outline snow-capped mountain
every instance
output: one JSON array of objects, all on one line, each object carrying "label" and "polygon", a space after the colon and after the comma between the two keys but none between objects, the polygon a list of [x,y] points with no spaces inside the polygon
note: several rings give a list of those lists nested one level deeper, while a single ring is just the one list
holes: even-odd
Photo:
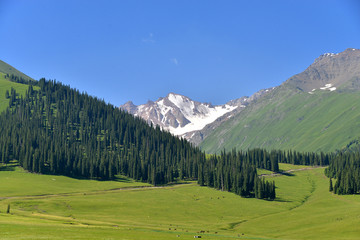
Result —
[{"label": "snow-capped mountain", "polygon": [[179,94],[171,93],[164,98],[159,98],[156,102],[149,101],[145,104],[137,106],[130,101],[119,107],[120,108],[134,115],[142,118],[148,122],[149,124],[158,125],[163,129],[168,131],[175,135],[183,137],[198,145],[206,134],[207,136],[208,130],[203,133],[202,129],[211,129],[230,118],[239,112],[252,102],[256,100],[264,94],[272,90],[272,88],[262,90],[249,97],[243,97],[230,101],[223,105],[214,106],[209,103],[203,103],[194,101],[187,97]]},{"label": "snow-capped mountain", "polygon": [[207,124],[211,123],[221,116],[234,110],[239,107],[244,107],[242,101],[224,105],[214,106],[208,103],[201,103],[179,94],[171,93],[164,98],[159,98],[156,102],[149,101],[145,104],[137,106],[130,101],[119,107],[134,115],[138,116],[155,125],[159,125],[163,129],[167,130],[173,134],[179,136],[185,135],[185,133],[203,129]]}]

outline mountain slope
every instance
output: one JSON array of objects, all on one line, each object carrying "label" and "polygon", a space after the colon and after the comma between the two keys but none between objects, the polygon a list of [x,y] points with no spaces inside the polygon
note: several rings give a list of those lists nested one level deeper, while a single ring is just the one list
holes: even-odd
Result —
[{"label": "mountain slope", "polygon": [[[28,85],[14,82],[10,81],[11,75],[26,80],[34,80],[10,65],[0,60],[0,113],[6,109],[8,107],[9,99],[6,99],[5,96],[6,91],[10,92],[11,88],[14,88],[18,94],[23,95],[24,95],[27,89],[28,89]],[[9,77],[6,76],[9,75]]]},{"label": "mountain slope", "polygon": [[266,89],[263,89],[255,93],[249,97],[245,96],[234,100],[229,101],[227,104],[231,105],[238,104],[242,104],[237,108],[232,111],[221,116],[214,121],[208,124],[203,128],[201,130],[189,132],[184,134],[183,136],[191,142],[196,145],[198,145],[210,134],[218,127],[223,123],[227,121],[241,112],[248,106],[256,102],[263,97],[272,92],[275,88],[270,88]]},{"label": "mountain slope", "polygon": [[360,76],[360,50],[348,49],[341,53],[324,55],[318,59],[307,69],[302,73],[296,75],[277,88],[272,92],[255,103],[250,105],[240,113],[219,126],[200,144],[201,148],[207,152],[219,152],[224,148],[228,150],[235,147],[241,149],[260,147],[271,149],[293,149],[301,151],[331,151],[341,148],[360,135],[360,94],[357,87]]},{"label": "mountain slope", "polygon": [[116,108],[112,105],[83,93],[57,82],[40,79],[37,83],[38,90],[30,86],[25,96],[21,98],[11,90],[10,102],[11,110],[3,112],[0,116],[0,162],[7,163],[13,160],[17,160],[20,166],[31,172],[71,176],[76,177],[98,179],[111,179],[120,174],[127,176],[134,179],[154,184],[163,184],[186,178],[196,179],[198,172],[196,168],[186,166],[197,166],[199,161],[205,158],[205,154],[187,142],[157,128],[152,128],[144,121]]},{"label": "mountain slope", "polygon": [[349,48],[339,54],[327,53],[322,55],[303,72],[294,76],[287,80],[285,84],[298,88],[305,92],[310,92],[317,89],[323,88],[327,88],[330,90],[340,89],[347,90],[360,90],[360,50]]},{"label": "mountain slope", "polygon": [[33,80],[32,78],[23,73],[12,66],[8,64],[1,60],[0,61],[0,72],[5,74],[17,76],[23,78],[25,80]]},{"label": "mountain slope", "polygon": [[175,135],[181,136],[186,133],[203,129],[208,124],[227,113],[232,111],[239,107],[245,107],[242,104],[245,100],[219,106],[213,106],[208,103],[202,103],[194,101],[187,97],[178,94],[170,93],[164,98],[159,98],[156,102],[149,101],[148,103],[138,106],[134,105],[131,101],[119,107],[124,110],[125,110],[134,115],[142,118],[148,122],[159,126]]},{"label": "mountain slope", "polygon": [[240,112],[251,103],[256,101],[265,95],[271,92],[274,88],[270,88],[261,90],[249,97],[245,96],[231,101],[223,105],[214,106],[209,103],[201,103],[179,94],[171,93],[164,98],[159,98],[156,102],[150,101],[145,104],[137,106],[130,101],[119,107],[120,108],[134,115],[142,118],[153,125],[158,125],[163,129],[168,131],[175,135],[183,137],[196,145],[197,145],[214,129],[222,123]]}]

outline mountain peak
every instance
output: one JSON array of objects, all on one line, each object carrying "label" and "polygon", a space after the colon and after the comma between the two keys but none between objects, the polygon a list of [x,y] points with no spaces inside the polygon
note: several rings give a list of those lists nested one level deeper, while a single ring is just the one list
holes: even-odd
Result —
[{"label": "mountain peak", "polygon": [[126,103],[122,105],[121,109],[122,109],[132,114],[136,111],[137,107],[132,101],[130,101],[126,102]]},{"label": "mountain peak", "polygon": [[350,48],[348,48],[342,52],[338,53],[325,53],[321,55],[317,58],[315,59],[314,63],[316,63],[322,60],[323,59],[329,59],[333,57],[339,56],[339,55],[343,57],[346,56],[357,54],[359,54],[360,53],[360,49]]},{"label": "mountain peak", "polygon": [[[344,51],[339,53],[325,53],[318,57],[305,71],[290,78],[284,83],[310,93],[316,90],[328,90],[332,91],[336,89],[360,90],[360,49],[349,48]],[[330,85],[332,87],[325,87]]]},{"label": "mountain peak", "polygon": [[319,56],[319,57],[315,59],[314,63],[318,62],[325,58],[330,57],[336,56],[339,54],[337,53],[325,53]]},{"label": "mountain peak", "polygon": [[180,136],[188,132],[200,130],[217,119],[225,114],[235,110],[238,106],[223,105],[217,106],[212,106],[211,104],[194,101],[185,96],[171,92],[164,98],[160,98],[154,102],[150,101],[147,103],[142,105],[136,106],[129,102],[119,107],[137,116],[141,117],[147,121],[159,126],[164,129],[169,131],[175,135]]}]

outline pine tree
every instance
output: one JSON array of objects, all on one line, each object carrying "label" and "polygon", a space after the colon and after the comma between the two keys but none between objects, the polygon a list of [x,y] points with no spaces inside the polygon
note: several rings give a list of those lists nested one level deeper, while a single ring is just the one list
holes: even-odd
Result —
[{"label": "pine tree", "polygon": [[9,214],[10,214],[10,204],[8,204],[6,213]]},{"label": "pine tree", "polygon": [[333,186],[332,179],[330,176],[329,185],[329,191],[332,192],[333,190]]}]

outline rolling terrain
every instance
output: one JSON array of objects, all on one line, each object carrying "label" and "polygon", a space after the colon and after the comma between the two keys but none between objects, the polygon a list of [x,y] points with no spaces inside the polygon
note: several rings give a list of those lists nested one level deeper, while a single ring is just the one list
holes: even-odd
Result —
[{"label": "rolling terrain", "polygon": [[[359,209],[360,201],[357,195],[339,196],[328,192],[328,179],[323,175],[324,168],[311,168],[280,163],[280,168],[285,171],[291,171],[292,175],[270,176],[266,177],[276,181],[277,189],[277,198],[274,202],[239,197],[234,194],[199,186],[191,181],[185,184],[154,187],[125,178],[112,181],[79,180],[61,176],[32,174],[25,172],[19,167],[9,165],[0,169],[0,180],[5,183],[0,186],[0,239],[151,239],[192,239],[200,234],[203,239],[357,239],[360,233],[358,226],[360,222]],[[10,214],[5,213],[10,204]]]},{"label": "rolling terrain", "polygon": [[[273,202],[251,198],[242,198],[232,193],[200,186],[194,181],[185,180],[156,186],[142,182],[117,174],[111,180],[86,180],[57,175],[30,173],[19,166],[17,161],[12,161],[8,164],[0,164],[0,219],[0,239],[193,239],[195,235],[207,239],[358,239],[360,218],[359,212],[360,200],[358,195],[339,196],[329,192],[329,179],[325,176],[323,167],[299,166],[279,163],[280,173],[274,173],[268,170],[258,169],[258,174],[276,183],[276,198]],[[345,145],[358,136],[360,115],[356,111],[359,107],[359,93],[356,88],[356,77],[351,77],[351,81],[339,80],[332,83],[325,81],[314,89],[307,82],[304,86],[309,87],[310,91],[289,80],[249,105],[235,117],[224,123],[213,133],[219,134],[214,144],[209,141],[209,152],[216,151],[216,144],[221,151],[225,145],[227,151],[240,142],[240,148],[258,147],[319,151]],[[9,102],[5,97],[5,92],[13,87],[22,96],[29,86],[8,81],[5,77],[6,72],[0,75],[0,107],[6,108]],[[342,56],[340,54],[324,56],[315,63],[319,64],[324,58]],[[239,138],[239,133],[247,138]],[[98,143],[103,138],[99,134]]]}]

